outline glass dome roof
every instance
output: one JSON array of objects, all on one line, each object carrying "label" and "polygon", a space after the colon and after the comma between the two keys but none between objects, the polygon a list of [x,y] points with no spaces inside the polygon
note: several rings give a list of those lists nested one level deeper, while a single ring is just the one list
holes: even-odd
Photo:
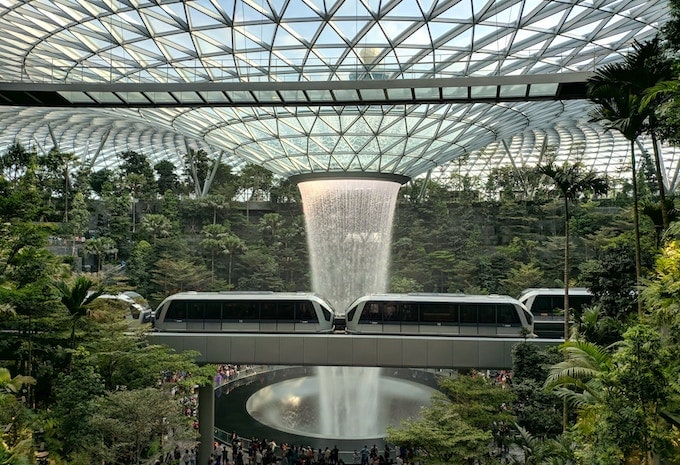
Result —
[{"label": "glass dome roof", "polygon": [[[282,176],[316,173],[368,172],[416,176],[431,170],[443,173],[450,162],[474,176],[506,163],[534,163],[544,144],[556,145],[558,155],[568,157],[576,144],[595,170],[615,170],[627,162],[626,142],[588,121],[588,102],[553,98],[534,100],[523,98],[541,90],[541,84],[522,85],[533,76],[588,72],[622,57],[635,41],[645,41],[656,35],[668,13],[665,1],[621,0],[576,1],[500,0],[124,0],[0,0],[0,82],[10,86],[31,85],[34,91],[46,86],[64,85],[57,91],[66,104],[17,106],[0,94],[0,143],[16,141],[49,150],[53,146],[75,153],[96,168],[116,166],[118,153],[130,149],[146,153],[152,162],[167,158],[178,166],[188,149],[202,149],[230,164],[256,163]],[[473,87],[476,79],[515,76],[512,84]],[[464,78],[468,84],[443,90],[431,83]],[[677,169],[674,150],[664,150],[666,170]],[[230,86],[230,90],[197,90],[206,83]],[[389,100],[403,92],[410,98]],[[360,80],[373,83],[362,88]]]}]

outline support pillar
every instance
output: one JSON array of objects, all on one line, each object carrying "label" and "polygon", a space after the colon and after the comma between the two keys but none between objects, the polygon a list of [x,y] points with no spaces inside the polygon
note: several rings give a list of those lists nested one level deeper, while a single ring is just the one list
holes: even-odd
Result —
[{"label": "support pillar", "polygon": [[214,450],[213,444],[214,440],[214,423],[215,397],[213,385],[211,383],[204,386],[200,386],[198,392],[198,418],[200,439],[197,456],[197,465],[207,465],[210,457]]}]

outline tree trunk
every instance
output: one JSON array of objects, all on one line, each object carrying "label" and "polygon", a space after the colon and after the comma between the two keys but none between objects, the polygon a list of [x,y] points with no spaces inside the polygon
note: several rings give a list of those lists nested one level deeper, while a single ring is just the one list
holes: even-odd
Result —
[{"label": "tree trunk", "polygon": [[569,285],[570,275],[569,271],[570,247],[569,241],[570,237],[569,222],[569,201],[565,194],[564,198],[565,216],[565,234],[564,257],[564,299],[563,304],[564,306],[563,310],[564,318],[564,337],[565,341],[569,339]]},{"label": "tree trunk", "polygon": [[639,296],[641,276],[641,253],[638,204],[637,175],[636,163],[634,147],[634,141],[631,140],[632,179],[634,202],[634,210],[633,214],[634,218],[635,240],[635,256],[636,278],[636,294],[638,310],[638,314],[642,316],[642,302]]},{"label": "tree trunk", "polygon": [[666,204],[665,187],[663,181],[663,174],[661,169],[659,149],[656,136],[652,130],[651,134],[655,164],[660,203],[662,218],[663,229],[666,230],[669,225],[669,219]]},{"label": "tree trunk", "polygon": [[[565,220],[565,235],[564,258],[564,298],[563,302],[564,332],[564,338],[566,342],[569,338],[569,278],[569,201],[565,191],[564,194]],[[567,432],[568,422],[568,404],[565,397],[563,401],[562,424],[563,428],[563,432]]]}]

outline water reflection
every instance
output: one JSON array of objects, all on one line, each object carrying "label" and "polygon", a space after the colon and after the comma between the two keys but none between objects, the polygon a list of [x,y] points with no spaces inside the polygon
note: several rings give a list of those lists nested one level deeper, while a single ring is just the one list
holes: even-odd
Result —
[{"label": "water reflection", "polygon": [[[250,416],[269,427],[290,433],[317,438],[358,439],[369,437],[384,437],[387,425],[397,426],[401,419],[417,416],[422,406],[429,405],[430,399],[435,390],[427,386],[407,380],[388,377],[382,377],[377,385],[378,406],[375,410],[375,418],[366,418],[366,411],[363,402],[365,398],[364,392],[367,388],[366,380],[353,374],[344,374],[341,382],[351,390],[339,399],[330,397],[322,387],[322,382],[318,376],[310,376],[284,381],[264,387],[256,392],[247,400],[246,409]],[[324,414],[337,416],[331,421],[322,421]],[[327,404],[335,405],[334,409],[324,408]]]}]

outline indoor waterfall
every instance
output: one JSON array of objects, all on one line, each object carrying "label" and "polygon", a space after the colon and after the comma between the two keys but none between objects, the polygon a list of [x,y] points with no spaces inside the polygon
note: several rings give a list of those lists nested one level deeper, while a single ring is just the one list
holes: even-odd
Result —
[{"label": "indoor waterfall", "polygon": [[[313,291],[327,299],[338,314],[343,315],[353,300],[365,294],[386,292],[388,287],[392,224],[397,195],[401,184],[397,182],[373,179],[324,179],[305,181],[298,184],[302,197],[311,267]],[[341,436],[349,433],[375,437],[379,428],[376,423],[381,415],[378,395],[379,369],[372,367],[319,367],[318,372],[322,403],[319,407],[321,414],[320,433],[330,436]]]}]

